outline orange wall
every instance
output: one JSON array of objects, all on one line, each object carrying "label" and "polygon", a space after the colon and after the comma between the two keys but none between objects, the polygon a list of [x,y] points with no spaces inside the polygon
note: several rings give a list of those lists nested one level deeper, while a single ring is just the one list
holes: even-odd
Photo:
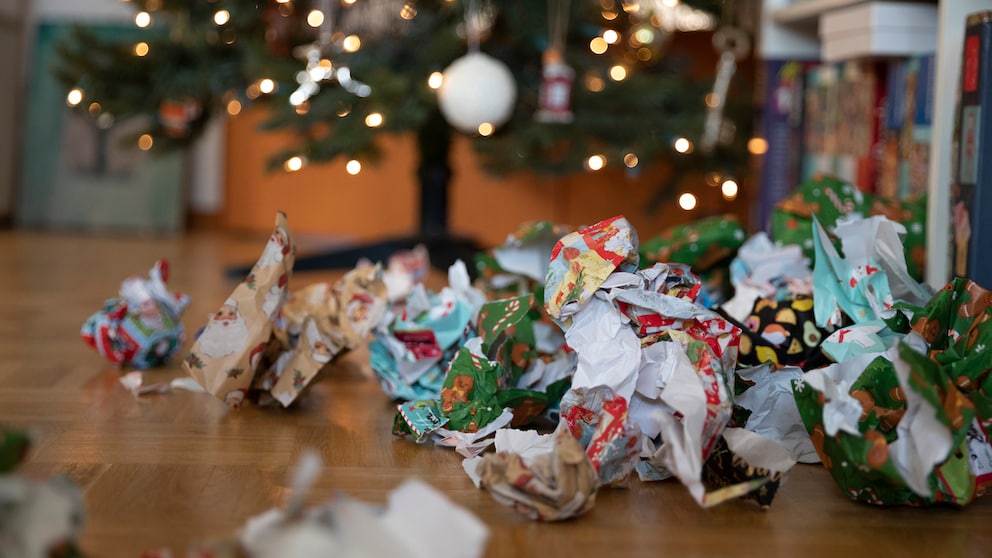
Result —
[{"label": "orange wall", "polygon": [[[418,199],[415,144],[411,136],[384,137],[384,155],[380,166],[366,166],[357,177],[346,174],[343,161],[311,166],[294,173],[265,171],[266,160],[288,142],[286,133],[257,133],[256,129],[264,115],[258,111],[248,111],[228,122],[226,205],[221,219],[228,230],[266,231],[271,228],[276,209],[285,211],[295,232],[333,235],[364,241],[412,233],[417,230]],[[690,214],[676,207],[674,200],[666,200],[655,214],[649,214],[644,207],[665,174],[665,168],[647,169],[634,179],[615,167],[598,172],[551,178],[525,173],[503,177],[488,176],[479,169],[468,140],[459,137],[454,143],[451,161],[453,174],[449,202],[449,227],[453,232],[474,238],[486,245],[498,245],[520,222],[542,218],[577,226],[624,213],[645,240],[668,227],[716,213],[737,213],[745,223],[750,189],[743,185],[741,197],[735,202],[728,202],[698,180],[683,184],[683,188],[696,192],[701,204]]]}]

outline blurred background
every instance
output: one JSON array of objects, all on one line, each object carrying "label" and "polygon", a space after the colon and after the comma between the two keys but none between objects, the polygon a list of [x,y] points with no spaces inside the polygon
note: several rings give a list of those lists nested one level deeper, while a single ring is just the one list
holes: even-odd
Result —
[{"label": "blurred background", "polygon": [[[8,55],[0,70],[5,87],[0,90],[0,220],[12,227],[106,234],[176,234],[201,230],[253,232],[270,231],[275,210],[287,211],[294,231],[352,244],[387,238],[448,235],[470,239],[482,247],[498,244],[522,221],[545,219],[577,226],[624,213],[645,238],[677,224],[729,213],[748,226],[758,203],[755,160],[766,144],[752,141],[757,114],[755,36],[760,7],[756,2],[619,0],[488,1],[484,0],[34,0],[0,0],[0,43]],[[449,70],[456,61],[465,62],[459,75]]]}]

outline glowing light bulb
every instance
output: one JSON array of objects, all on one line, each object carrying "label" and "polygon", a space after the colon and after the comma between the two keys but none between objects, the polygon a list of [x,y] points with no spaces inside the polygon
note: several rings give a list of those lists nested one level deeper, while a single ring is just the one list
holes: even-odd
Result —
[{"label": "glowing light bulb", "polygon": [[586,85],[587,89],[593,92],[600,92],[604,90],[605,86],[605,81],[601,78],[595,75],[591,75],[586,77]]},{"label": "glowing light bulb", "polygon": [[151,23],[151,15],[147,12],[141,11],[135,14],[134,21],[136,26],[140,28],[147,28]]},{"label": "glowing light bulb", "polygon": [[284,164],[284,169],[289,172],[294,172],[298,171],[302,169],[305,163],[303,157],[299,156],[293,156],[286,160]]},{"label": "glowing light bulb", "polygon": [[306,20],[308,25],[314,28],[318,28],[323,24],[325,17],[322,11],[314,9],[310,11],[307,16]]},{"label": "glowing light bulb", "polygon": [[428,85],[431,89],[436,90],[440,88],[443,83],[443,74],[440,72],[433,72],[428,79]]},{"label": "glowing light bulb", "polygon": [[272,79],[264,78],[258,82],[258,88],[261,93],[265,94],[269,94],[275,91],[275,83]]},{"label": "glowing light bulb", "polygon": [[599,154],[596,154],[589,157],[586,162],[586,167],[590,170],[597,171],[603,168],[606,164],[606,160],[604,156]]},{"label": "glowing light bulb", "polygon": [[242,104],[237,99],[233,99],[227,103],[226,108],[227,113],[232,116],[238,115],[242,109]]},{"label": "glowing light bulb", "polygon": [[747,144],[747,148],[749,152],[755,155],[761,155],[766,153],[768,149],[768,145],[767,141],[763,138],[759,137],[754,137],[749,140]]},{"label": "glowing light bulb", "polygon": [[352,159],[346,163],[346,172],[351,175],[356,175],[360,173],[362,169],[361,163],[357,160]]},{"label": "glowing light bulb", "polygon": [[412,20],[417,14],[416,8],[412,2],[408,2],[401,8],[400,13],[400,17],[405,20]]},{"label": "glowing light bulb", "polygon": [[494,125],[488,122],[482,122],[478,127],[478,133],[482,136],[486,137],[492,135],[494,131]]},{"label": "glowing light bulb", "polygon": [[617,43],[620,39],[620,34],[616,30],[608,29],[603,32],[602,37],[605,42],[612,45]]},{"label": "glowing light bulb", "polygon": [[351,53],[355,52],[359,50],[361,46],[361,42],[360,38],[356,35],[349,35],[343,39],[342,44],[342,48],[347,52]]},{"label": "glowing light bulb", "polygon": [[148,134],[142,134],[138,139],[138,145],[139,149],[143,151],[147,151],[151,149],[154,143],[152,136]]},{"label": "glowing light bulb", "polygon": [[721,192],[724,198],[730,200],[735,199],[739,192],[739,186],[735,180],[729,179],[723,182],[721,186]]},{"label": "glowing light bulb", "polygon": [[693,210],[697,204],[697,199],[693,194],[689,193],[684,193],[679,196],[678,202],[679,206],[684,210],[689,211]]},{"label": "glowing light bulb", "polygon": [[610,77],[615,81],[619,82],[624,80],[627,76],[627,71],[625,67],[621,65],[615,65],[610,68],[609,73]]},{"label": "glowing light bulb", "polygon": [[138,42],[134,47],[133,51],[135,55],[139,57],[143,57],[147,55],[149,51],[149,47],[148,43],[144,42]]},{"label": "glowing light bulb", "polygon": [[374,112],[367,115],[365,121],[366,126],[373,128],[381,126],[383,123],[384,119],[381,113]]},{"label": "glowing light bulb", "polygon": [[230,12],[222,9],[214,13],[213,19],[214,23],[219,26],[223,26],[230,21]]},{"label": "glowing light bulb", "polygon": [[590,50],[595,54],[599,55],[604,54],[607,50],[609,45],[606,40],[601,37],[594,37],[590,42]]},{"label": "glowing light bulb", "polygon": [[673,148],[679,153],[687,153],[691,151],[692,147],[692,143],[688,139],[684,138],[677,138],[673,144]]},{"label": "glowing light bulb", "polygon": [[83,99],[83,91],[78,88],[74,88],[68,92],[66,99],[67,106],[74,107],[81,103]]},{"label": "glowing light bulb", "polygon": [[624,157],[623,161],[626,167],[630,168],[634,168],[638,165],[639,161],[638,157],[633,153],[627,153]]}]

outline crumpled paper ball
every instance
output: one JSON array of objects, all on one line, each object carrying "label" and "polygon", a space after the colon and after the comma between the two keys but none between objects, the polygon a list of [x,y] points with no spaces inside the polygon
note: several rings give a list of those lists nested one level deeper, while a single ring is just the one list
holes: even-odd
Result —
[{"label": "crumpled paper ball", "polygon": [[15,475],[0,475],[0,558],[51,558],[55,552],[66,552],[58,555],[78,556],[75,545],[81,534],[85,516],[85,503],[81,489],[66,476],[57,476],[45,481],[34,481]]},{"label": "crumpled paper ball", "polygon": [[497,502],[510,507],[531,519],[542,521],[559,521],[579,516],[592,509],[599,484],[597,474],[579,442],[565,429],[560,429],[553,437],[553,444],[550,451],[527,457],[514,453],[498,453],[485,455],[477,466],[481,486],[489,491]]},{"label": "crumpled paper ball", "polygon": [[163,259],[156,262],[146,278],[137,275],[126,278],[121,284],[118,297],[106,300],[103,309],[90,316],[82,326],[81,333],[83,340],[113,364],[122,367],[128,366],[144,369],[163,365],[181,348],[185,338],[181,315],[189,303],[189,296],[180,293],[169,291],[167,285],[169,270],[168,262]]}]

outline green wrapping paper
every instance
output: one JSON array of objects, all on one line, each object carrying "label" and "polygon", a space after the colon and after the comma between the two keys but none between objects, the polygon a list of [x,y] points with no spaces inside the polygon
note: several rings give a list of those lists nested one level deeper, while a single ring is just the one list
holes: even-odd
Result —
[{"label": "green wrapping paper", "polygon": [[648,267],[654,263],[683,263],[688,265],[697,273],[706,273],[725,260],[732,258],[743,243],[747,236],[735,216],[730,215],[707,218],[694,222],[669,228],[657,236],[641,244],[639,248],[641,267]]},{"label": "green wrapping paper", "polygon": [[808,373],[794,384],[794,391],[801,418],[823,463],[842,490],[855,500],[876,505],[928,505],[940,503],[965,506],[976,497],[976,476],[970,467],[968,434],[975,416],[975,407],[938,365],[905,342],[880,355],[862,355],[828,367]]},{"label": "green wrapping paper", "polygon": [[864,216],[883,215],[906,226],[907,232],[904,242],[908,272],[918,280],[922,279],[926,256],[926,198],[909,201],[890,200],[862,192],[849,183],[830,176],[817,175],[802,183],[793,195],[779,203],[772,212],[771,223],[771,235],[774,240],[783,244],[795,244],[802,246],[806,256],[813,259],[812,219],[814,215],[829,231],[841,217],[853,214]]},{"label": "green wrapping paper", "polygon": [[532,318],[530,316],[534,303],[534,295],[525,295],[491,302],[483,305],[478,315],[478,334],[482,341],[482,350],[492,360],[499,362],[503,369],[502,385],[514,386],[532,361],[538,356]]},{"label": "green wrapping paper", "polygon": [[463,348],[456,355],[451,364],[440,395],[441,408],[448,420],[448,428],[464,432],[475,432],[501,415],[502,409],[496,397],[498,387],[499,367],[497,363],[476,357],[468,350]]},{"label": "green wrapping paper", "polygon": [[989,442],[992,425],[992,353],[989,349],[992,345],[992,292],[965,278],[957,278],[935,294],[925,308],[918,309],[912,320],[913,330],[929,344],[931,359],[940,365],[946,376],[974,405],[977,417],[969,432],[971,462],[977,469],[977,490],[980,495],[992,487],[992,447]]}]

